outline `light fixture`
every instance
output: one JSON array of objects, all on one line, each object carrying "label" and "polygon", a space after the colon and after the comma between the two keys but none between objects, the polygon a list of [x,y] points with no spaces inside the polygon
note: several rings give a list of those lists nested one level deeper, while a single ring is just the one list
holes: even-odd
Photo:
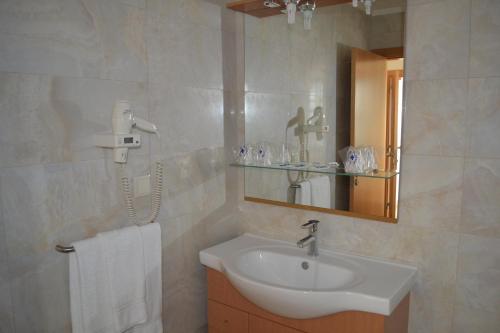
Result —
[{"label": "light fixture", "polygon": [[304,4],[300,5],[300,10],[304,17],[304,29],[307,30],[311,30],[311,24],[313,13],[316,7],[315,3],[311,3],[307,2]]},{"label": "light fixture", "polygon": [[285,3],[287,10],[288,22],[289,24],[293,24],[295,23],[295,19],[297,8],[297,6],[300,1],[301,0],[283,0],[284,4]]},{"label": "light fixture", "polygon": [[269,8],[277,8],[282,6],[274,0],[265,0],[264,2],[264,6],[268,7]]},{"label": "light fixture", "polygon": [[370,16],[372,11],[372,7],[373,3],[377,0],[352,0],[352,6],[354,7],[358,7],[358,2],[360,2],[363,4],[364,4],[365,9],[365,13]]}]

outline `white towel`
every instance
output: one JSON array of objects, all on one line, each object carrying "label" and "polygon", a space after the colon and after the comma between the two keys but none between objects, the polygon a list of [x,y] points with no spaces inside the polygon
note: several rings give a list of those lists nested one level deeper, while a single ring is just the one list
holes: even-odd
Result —
[{"label": "white towel", "polygon": [[106,259],[108,288],[110,289],[113,310],[113,314],[115,318],[117,332],[123,332],[141,323],[145,323],[147,319],[146,308],[145,262],[144,261],[144,247],[140,230],[138,226],[134,226],[99,234],[97,236],[103,250],[102,256]]},{"label": "white towel", "polygon": [[144,255],[146,283],[146,296],[147,314],[148,318],[146,323],[137,326],[131,329],[130,333],[163,333],[162,320],[162,281],[161,274],[162,270],[161,263],[161,231],[159,223],[152,223],[147,225],[140,227],[141,234],[144,245]]},{"label": "white towel", "polygon": [[311,202],[312,206],[326,208],[331,208],[331,196],[330,181],[330,177],[326,175],[321,176],[313,177],[309,179],[311,191]]},{"label": "white towel", "polygon": [[75,248],[75,252],[69,254],[70,279],[70,293],[71,313],[73,333],[104,333],[115,332],[115,319],[112,313],[112,305],[107,280],[106,264],[104,259],[99,241],[95,237],[87,240],[76,242],[71,245]]},{"label": "white towel", "polygon": [[70,290],[73,333],[121,333],[139,324],[145,323],[147,319],[146,308],[146,288],[144,247],[148,244],[144,244],[142,234],[138,227],[135,226],[100,234],[93,238],[73,243],[76,252],[70,254]]},{"label": "white towel", "polygon": [[297,204],[306,205],[310,206],[312,204],[311,189],[311,183],[307,180],[306,180],[299,183],[300,187],[296,189],[296,193],[295,202]]}]

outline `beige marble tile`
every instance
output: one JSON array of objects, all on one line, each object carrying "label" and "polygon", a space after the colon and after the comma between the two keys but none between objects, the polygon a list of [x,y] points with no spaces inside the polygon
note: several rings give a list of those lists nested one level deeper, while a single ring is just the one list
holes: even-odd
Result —
[{"label": "beige marble tile", "polygon": [[[2,128],[0,132],[0,153],[2,157],[0,166],[16,166],[43,163],[54,163],[105,158],[111,158],[112,152],[94,146],[93,134],[111,132],[111,116],[114,103],[118,99],[129,99],[133,106],[135,114],[146,119],[146,99],[145,86],[140,83],[117,82],[108,80],[70,78],[0,73],[0,105],[4,111],[0,113]],[[136,151],[146,155],[148,148],[148,136],[143,139],[143,149]]]},{"label": "beige marble tile", "polygon": [[332,41],[333,33],[331,21],[332,19],[331,15],[323,15],[319,14],[314,17],[311,30],[304,30],[302,16],[299,16],[296,24],[289,27],[288,32],[284,37],[289,41],[289,88],[291,92],[298,92],[312,94],[331,94],[335,88],[335,73],[336,63],[334,55],[332,51],[333,43]]},{"label": "beige marble tile", "polygon": [[461,232],[483,236],[500,238],[500,208],[498,204],[500,199],[500,160],[476,159],[467,159],[465,164],[464,185],[462,209],[463,215],[460,227]]},{"label": "beige marble tile", "polygon": [[244,23],[243,14],[233,11],[230,11],[233,13],[226,14],[227,19],[224,20],[226,26],[222,30],[221,34],[222,52],[223,89],[228,92],[235,94],[244,90],[245,82],[245,68],[244,64],[245,46],[245,39],[241,38],[244,27]]},{"label": "beige marble tile", "polygon": [[117,0],[120,2],[127,5],[134,6],[140,8],[145,8],[146,6],[146,0]]},{"label": "beige marble tile", "polygon": [[500,158],[500,145],[497,144],[500,139],[500,97],[498,93],[500,86],[500,78],[492,78],[488,79],[469,79],[469,103],[467,115],[467,124],[469,144],[469,148],[466,155],[470,157],[496,158]]},{"label": "beige marble tile", "polygon": [[[305,107],[302,105],[291,105],[290,94],[262,93],[253,93],[247,92],[245,95],[245,142],[251,144],[255,144],[259,142],[269,142],[278,144],[285,142],[285,132],[288,121],[294,117],[299,107]],[[288,129],[288,135],[291,141],[294,134],[293,129]]]},{"label": "beige marble tile", "polygon": [[207,215],[224,205],[225,199],[225,185],[223,176],[209,180],[204,183],[197,186],[194,186],[188,190],[170,194],[164,198],[165,209],[167,216],[182,219],[187,215],[196,214],[199,219],[193,222],[197,222],[201,219],[203,215]]},{"label": "beige marble tile", "polygon": [[0,46],[0,69],[11,72],[107,78],[136,81],[144,81],[146,77],[146,58],[144,38],[144,9],[115,1],[77,0],[62,1],[58,0],[50,0],[42,3],[35,1],[26,0],[22,1],[5,1],[1,3]]},{"label": "beige marble tile", "polygon": [[274,206],[262,205],[249,202],[242,202],[239,207],[241,211],[239,218],[241,222],[243,230],[247,232],[272,238],[294,242],[303,237],[303,230],[300,229],[300,225],[306,222],[305,211],[302,210],[290,209]]},{"label": "beige marble tile", "polygon": [[289,42],[280,35],[270,32],[269,35],[263,35],[255,37],[249,36],[245,36],[245,90],[250,92],[273,93],[283,93],[289,91],[290,83],[290,72],[289,74],[290,55]]},{"label": "beige marble tile", "polygon": [[457,333],[484,332],[490,332],[492,333],[497,332],[500,325],[500,316],[495,312],[491,312],[480,309],[471,308],[457,305],[455,306],[453,328],[452,332]]},{"label": "beige marble tile", "polygon": [[462,189],[463,177],[463,158],[440,157],[403,155],[402,160],[399,223],[403,225],[424,226],[430,228],[437,228],[452,231],[458,230],[461,217]]},{"label": "beige marble tile", "polygon": [[398,227],[392,224],[380,223],[374,223],[370,221],[341,216],[337,216],[325,214],[321,219],[321,242],[326,247],[363,255],[390,258],[394,259],[395,255],[393,250],[395,237],[397,237]]},{"label": "beige marble tile", "polygon": [[221,29],[221,15],[222,9],[220,5],[213,3],[215,1],[199,0],[167,1],[163,0],[148,0],[147,7],[149,17],[154,20],[173,21],[181,23],[187,23],[213,29]]},{"label": "beige marble tile", "polygon": [[[166,246],[164,246],[164,269],[163,274],[165,288],[164,297],[164,329],[170,332],[194,332],[206,324],[206,279],[203,266],[199,263],[198,252],[202,249],[235,236],[232,232],[225,231],[215,235],[208,232],[214,224],[220,223],[205,219],[204,223],[194,223],[192,227],[180,234]],[[230,230],[230,225],[236,221],[232,220],[229,224],[224,225]]]},{"label": "beige marble tile", "polygon": [[154,155],[160,153],[167,157],[196,151],[203,148],[212,148],[224,146],[223,128],[223,91],[212,89],[191,88],[163,83],[165,84],[151,84],[149,88],[151,120],[158,126],[161,135],[161,139],[152,138],[152,151]]},{"label": "beige marble tile", "polygon": [[149,20],[147,30],[148,47],[149,79],[151,83],[160,84],[167,82],[187,87],[192,87],[222,89],[223,85],[222,78],[222,39],[220,29],[213,29],[184,22],[164,20],[157,21]]},{"label": "beige marble tile", "polygon": [[0,332],[4,332],[9,333],[14,332],[13,322],[13,318],[14,312],[12,306],[12,301],[10,289],[9,271],[8,262],[8,257],[5,244],[6,235],[5,234],[3,222],[4,220],[2,213],[1,204],[0,207]]},{"label": "beige marble tile", "polygon": [[286,173],[278,171],[257,169],[245,169],[245,196],[253,197],[284,202],[287,202],[289,183]]},{"label": "beige marble tile", "polygon": [[[446,284],[455,285],[457,266],[457,252],[459,240],[459,234],[453,232],[438,230],[434,230],[423,227],[406,226],[400,225],[397,233],[392,241],[391,248],[393,252],[392,258],[415,264],[419,270],[419,284],[425,285],[430,288],[438,288]],[[444,303],[452,303],[452,299],[440,299]],[[420,303],[425,307],[425,302],[423,298]],[[447,319],[451,320],[451,317]]]},{"label": "beige marble tile", "polygon": [[15,314],[15,326],[16,332],[31,332],[50,333],[54,332],[71,333],[71,326],[69,296],[69,284],[67,255],[58,254],[58,258],[52,263],[47,265],[32,273],[17,278],[12,281],[12,289],[13,303]]},{"label": "beige marble tile", "polygon": [[[56,142],[62,138],[62,134],[58,140],[57,135],[50,130],[44,137],[39,136],[44,131],[35,129],[43,126],[43,117],[39,111],[44,99],[41,95],[45,95],[42,86],[48,82],[41,77],[36,75],[4,74],[3,72],[0,76],[0,103],[2,111],[0,114],[0,122],[2,125],[0,133],[0,154],[2,157],[0,161],[0,166],[10,166],[39,163],[48,160],[63,160],[64,152],[51,148],[51,144],[61,144]],[[58,124],[53,124],[54,127]]]},{"label": "beige marble tile", "polygon": [[[14,313],[12,305],[12,300],[11,296],[10,283],[0,283],[0,332],[5,333],[14,333]],[[4,265],[4,263],[0,263],[0,264]]]},{"label": "beige marble tile", "polygon": [[213,149],[206,148],[186,154],[178,154],[173,157],[164,159],[163,162],[167,171],[166,175],[166,182],[168,185],[168,190],[173,194],[189,190],[193,187],[203,184],[209,180],[224,174],[225,168],[225,161],[222,148],[218,147]]},{"label": "beige marble tile", "polygon": [[500,2],[493,0],[472,0],[471,11],[471,33],[470,76],[475,77],[500,76],[500,60],[498,56],[500,52],[500,40],[498,37],[500,34],[500,23],[498,20],[498,14],[500,11]]},{"label": "beige marble tile", "polygon": [[[10,277],[17,277],[44,266],[59,255],[53,249],[57,243],[67,243],[92,236],[99,231],[104,231],[129,224],[125,212],[122,208],[122,198],[118,186],[114,163],[99,160],[72,164],[59,164],[2,169],[0,174],[1,190],[1,204],[5,224],[6,246],[9,253]],[[145,170],[137,164],[132,167],[140,174]]]},{"label": "beige marble tile", "polygon": [[6,244],[6,236],[4,224],[4,220],[3,207],[0,202],[0,286],[4,287],[8,286],[9,278],[8,256]]},{"label": "beige marble tile", "polygon": [[466,129],[465,121],[467,105],[467,80],[434,80],[432,81],[408,81],[406,87],[406,111],[404,115],[403,151],[408,154],[418,154],[448,156],[464,156],[466,141]]},{"label": "beige marble tile", "polygon": [[96,13],[94,20],[98,36],[100,37],[105,67],[104,78],[115,80],[135,81],[144,82],[147,80],[147,56],[145,32],[145,13],[143,8],[122,5],[118,5],[116,1],[106,1],[84,0],[83,2],[87,4],[88,11]]},{"label": "beige marble tile", "polygon": [[448,0],[444,1],[428,2],[409,7],[407,18],[407,25],[406,74],[407,79],[412,80],[433,79],[464,78],[468,75],[469,52],[470,6],[470,0]]},{"label": "beige marble tile", "polygon": [[469,235],[461,235],[458,255],[459,261],[457,277],[456,302],[459,306],[481,310],[493,313],[500,317],[500,286],[498,282],[500,278],[500,239],[496,238],[488,238]]},{"label": "beige marble tile", "polygon": [[407,0],[407,4],[410,5],[416,5],[430,3],[441,2],[448,1],[446,0]]},{"label": "beige marble tile", "polygon": [[435,283],[431,281],[424,280],[420,280],[413,289],[411,295],[410,304],[409,333],[452,333],[453,306],[452,300],[454,294],[455,286],[453,283],[441,282]]},{"label": "beige marble tile", "polygon": [[333,18],[333,43],[346,45],[352,47],[356,47],[364,49],[368,49],[368,39],[370,28],[370,18],[363,12],[352,7],[352,5],[347,3],[342,5],[336,6],[332,8]]},{"label": "beige marble tile", "polygon": [[244,16],[245,30],[245,37],[250,37],[267,39],[271,39],[275,38],[276,41],[277,36],[284,36],[288,30],[287,21],[286,17],[282,16],[273,16],[262,20],[252,16],[246,15]]},{"label": "beige marble tile", "polygon": [[[15,23],[6,22],[20,34],[12,34],[6,33],[0,34],[0,67],[2,71],[26,73],[37,73],[55,75],[82,76],[87,77],[102,77],[105,70],[104,56],[100,48],[100,43],[90,17],[85,17],[75,29],[70,27],[60,28],[61,32],[55,32],[50,31],[45,32],[46,36],[30,36],[32,30],[43,31],[39,26],[32,28],[17,28]],[[56,35],[67,32],[67,37]],[[81,7],[78,11],[85,11]],[[79,20],[74,18],[74,23]],[[22,26],[27,24],[23,21]],[[59,18],[52,18],[57,21]],[[49,17],[48,21],[53,19]],[[75,15],[67,15],[70,17]]]},{"label": "beige marble tile", "polygon": [[404,31],[405,13],[398,13],[394,14],[372,16],[370,19],[370,26],[369,49],[374,49],[396,47],[404,46]]}]

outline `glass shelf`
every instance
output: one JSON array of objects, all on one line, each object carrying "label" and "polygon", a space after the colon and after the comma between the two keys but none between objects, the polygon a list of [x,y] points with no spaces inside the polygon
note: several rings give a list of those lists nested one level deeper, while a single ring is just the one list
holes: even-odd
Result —
[{"label": "glass shelf", "polygon": [[327,165],[318,165],[309,163],[305,163],[279,164],[278,163],[269,165],[253,164],[244,164],[232,163],[229,165],[236,167],[248,168],[263,169],[275,170],[292,171],[297,171],[335,175],[339,176],[360,177],[365,177],[374,178],[389,179],[399,174],[398,172],[394,171],[387,171],[377,170],[372,172],[362,173],[348,173],[343,170],[343,168]]}]

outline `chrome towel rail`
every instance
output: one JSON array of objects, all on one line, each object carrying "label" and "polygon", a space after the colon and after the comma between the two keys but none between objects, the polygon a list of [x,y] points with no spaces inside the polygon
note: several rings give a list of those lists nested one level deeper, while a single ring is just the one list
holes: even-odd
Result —
[{"label": "chrome towel rail", "polygon": [[75,248],[72,246],[68,246],[56,245],[55,247],[56,251],[60,252],[61,253],[68,253],[75,252]]},{"label": "chrome towel rail", "polygon": [[[55,248],[56,251],[62,253],[70,253],[75,252],[75,248],[72,246],[70,246],[56,245]],[[149,222],[152,223],[154,223],[154,221]]]}]

